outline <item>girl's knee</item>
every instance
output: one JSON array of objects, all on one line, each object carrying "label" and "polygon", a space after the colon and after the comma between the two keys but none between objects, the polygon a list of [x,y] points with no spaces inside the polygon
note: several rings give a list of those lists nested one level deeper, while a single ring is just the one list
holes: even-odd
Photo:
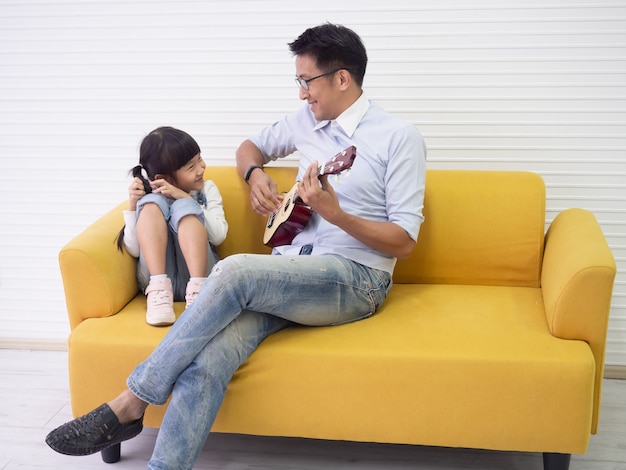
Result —
[{"label": "girl's knee", "polygon": [[170,214],[169,205],[163,201],[156,198],[151,198],[147,197],[153,195],[149,195],[143,198],[137,205],[137,215],[138,219],[141,216],[145,218],[159,217],[167,220]]},{"label": "girl's knee", "polygon": [[177,233],[181,224],[182,223],[197,223],[203,227],[204,227],[204,215],[201,207],[193,200],[185,198],[186,199],[179,199],[173,203],[171,208],[170,227]]},{"label": "girl's knee", "polygon": [[195,226],[195,228],[199,230],[202,229],[203,233],[207,233],[204,227],[204,223],[202,219],[198,215],[194,214],[189,214],[183,216],[179,218],[173,216],[170,220],[170,224],[175,232],[179,232],[181,229],[189,228],[193,230]]}]

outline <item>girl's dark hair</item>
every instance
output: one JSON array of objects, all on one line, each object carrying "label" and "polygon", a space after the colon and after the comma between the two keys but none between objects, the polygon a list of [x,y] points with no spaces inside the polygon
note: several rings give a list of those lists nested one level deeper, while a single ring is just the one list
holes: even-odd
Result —
[{"label": "girl's dark hair", "polygon": [[[171,176],[179,169],[201,152],[199,145],[190,135],[183,131],[172,127],[159,127],[151,132],[142,140],[139,151],[139,164],[129,171],[135,177],[139,177],[142,181],[146,194],[151,192],[150,180],[154,180],[157,175]],[[118,250],[123,251],[123,236],[125,227],[122,228],[117,238]]]},{"label": "girl's dark hair", "polygon": [[315,58],[317,67],[322,71],[327,72],[337,69],[346,69],[352,74],[357,84],[362,86],[368,60],[366,50],[359,36],[351,30],[341,25],[326,23],[306,30],[294,41],[288,45],[293,55],[301,55],[308,54]]},{"label": "girl's dark hair", "polygon": [[139,151],[140,156],[139,163],[146,172],[149,179],[152,180],[159,174],[169,176],[182,167],[200,152],[200,148],[196,142],[190,135],[183,131],[170,127],[159,127],[148,134],[141,143]]}]

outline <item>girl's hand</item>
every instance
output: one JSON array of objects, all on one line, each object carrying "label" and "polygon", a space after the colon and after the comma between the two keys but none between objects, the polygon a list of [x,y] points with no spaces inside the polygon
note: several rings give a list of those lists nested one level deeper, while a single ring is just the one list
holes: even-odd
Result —
[{"label": "girl's hand", "polygon": [[168,182],[164,179],[157,179],[149,183],[151,186],[154,193],[161,194],[170,199],[190,198],[192,196],[185,191],[175,186]]},{"label": "girl's hand", "polygon": [[135,177],[132,181],[128,189],[129,191],[129,210],[135,211],[138,200],[142,198],[146,194],[141,178]]}]

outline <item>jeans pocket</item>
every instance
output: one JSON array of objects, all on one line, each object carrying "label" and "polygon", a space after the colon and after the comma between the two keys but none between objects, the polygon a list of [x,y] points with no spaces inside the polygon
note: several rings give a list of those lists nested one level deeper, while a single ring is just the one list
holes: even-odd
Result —
[{"label": "jeans pocket", "polygon": [[386,298],[392,286],[392,278],[390,274],[384,271],[372,269],[371,274],[372,281],[369,293],[373,308],[372,315],[380,307]]},{"label": "jeans pocket", "polygon": [[351,316],[346,316],[340,321],[335,322],[330,324],[335,325],[363,320],[373,316],[385,299],[391,287],[391,276],[387,272],[364,266],[355,263],[356,268],[353,272],[356,278],[360,278],[359,287],[355,285],[352,291],[354,306]]}]

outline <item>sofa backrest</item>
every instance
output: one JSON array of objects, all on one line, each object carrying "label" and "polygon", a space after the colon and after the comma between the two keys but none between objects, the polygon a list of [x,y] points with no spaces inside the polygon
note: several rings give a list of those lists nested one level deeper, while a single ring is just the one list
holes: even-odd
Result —
[{"label": "sofa backrest", "polygon": [[[543,251],[545,220],[545,188],[542,178],[537,174],[524,172],[450,170],[428,170],[427,174],[424,212],[425,220],[421,228],[418,243],[411,257],[398,262],[394,275],[394,283],[435,283],[539,287],[540,273]],[[262,242],[266,219],[251,210],[248,187],[237,174],[235,167],[207,167],[206,178],[214,181],[222,194],[229,230],[228,237],[218,250],[222,257],[236,253],[270,253],[269,249]],[[279,191],[288,191],[295,181],[296,167],[269,167],[265,169],[278,184]]]},{"label": "sofa backrest", "polygon": [[421,228],[417,245],[411,257],[407,260],[399,261],[394,274],[394,281],[400,283],[429,283],[539,287],[542,261],[545,226],[545,186],[542,178],[535,173],[523,172],[450,170],[429,170],[427,174],[424,212],[425,220]]},{"label": "sofa backrest", "polygon": [[[249,189],[247,185],[238,174],[235,166],[207,166],[205,173],[205,179],[210,179],[217,185],[223,199],[225,213],[229,228],[226,240],[217,248],[219,254],[222,258],[232,254],[241,253],[270,253],[271,249],[263,245],[263,236],[267,219],[257,214],[252,210],[249,198]],[[291,167],[268,167],[264,170],[278,183],[279,191],[287,191],[293,186],[298,169]]]}]

